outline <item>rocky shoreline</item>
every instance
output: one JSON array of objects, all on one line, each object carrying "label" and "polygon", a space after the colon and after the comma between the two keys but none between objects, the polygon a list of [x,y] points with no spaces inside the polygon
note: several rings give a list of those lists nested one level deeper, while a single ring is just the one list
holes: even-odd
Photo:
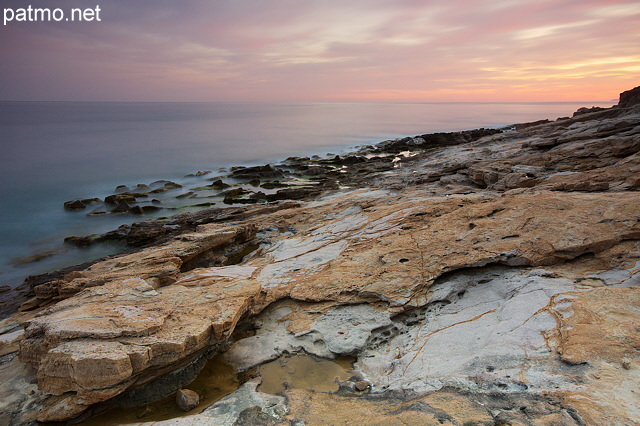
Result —
[{"label": "rocky shoreline", "polygon": [[[164,206],[148,200],[152,192],[188,202],[209,196],[230,207],[205,209],[126,225],[106,234],[70,237],[69,243],[84,245],[116,240],[128,246],[130,251],[73,268],[28,279],[14,298],[20,309],[0,322],[0,421],[13,425],[86,418],[108,409],[147,404],[188,386],[208,360],[219,354],[246,379],[239,389],[202,411],[202,406],[170,424],[286,424],[367,423],[472,424],[639,424],[640,318],[640,87],[621,94],[619,105],[608,109],[582,108],[572,117],[492,129],[413,136],[363,148],[353,154],[328,158],[290,158],[281,164],[234,169],[203,187],[183,189],[166,182],[144,188],[121,188],[107,199],[70,200],[65,208],[84,209],[95,205],[105,213],[147,214]],[[331,392],[291,386],[272,394],[261,391],[259,366],[295,353],[326,359],[353,357],[347,377]]]}]

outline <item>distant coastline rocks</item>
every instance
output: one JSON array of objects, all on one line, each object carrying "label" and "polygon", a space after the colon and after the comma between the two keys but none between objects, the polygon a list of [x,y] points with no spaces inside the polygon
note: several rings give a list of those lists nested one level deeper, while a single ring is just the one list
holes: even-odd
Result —
[{"label": "distant coastline rocks", "polygon": [[619,102],[617,107],[622,108],[628,108],[640,104],[640,86],[633,89],[628,90],[621,93],[619,98]]}]

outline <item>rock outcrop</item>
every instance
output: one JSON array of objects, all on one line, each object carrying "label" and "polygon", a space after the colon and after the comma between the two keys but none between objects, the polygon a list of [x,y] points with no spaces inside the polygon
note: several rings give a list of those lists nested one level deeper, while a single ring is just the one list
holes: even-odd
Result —
[{"label": "rock outcrop", "polygon": [[626,108],[635,106],[640,104],[640,86],[639,86],[624,92],[623,91],[620,95],[618,107],[622,108]]},{"label": "rock outcrop", "polygon": [[[0,369],[13,377],[0,385],[0,411],[9,424],[67,420],[92,410],[150,402],[185,386],[205,360],[219,352],[241,372],[299,350],[324,358],[354,356],[354,379],[334,394],[287,387],[280,396],[262,393],[257,378],[195,417],[181,419],[187,424],[284,423],[353,420],[376,417],[381,423],[576,424],[639,424],[638,325],[640,321],[640,109],[635,88],[613,108],[502,132],[465,132],[440,144],[441,136],[422,136],[386,144],[398,149],[413,145],[412,154],[389,161],[390,167],[368,169],[365,188],[342,189],[313,200],[209,210],[186,214],[161,222],[143,222],[105,234],[138,241],[142,248],[37,283],[22,312],[0,322]],[[282,176],[274,165],[234,170],[234,175],[262,179]],[[368,163],[355,156],[329,159],[355,175]],[[291,167],[310,167],[305,159],[288,159]]]}]

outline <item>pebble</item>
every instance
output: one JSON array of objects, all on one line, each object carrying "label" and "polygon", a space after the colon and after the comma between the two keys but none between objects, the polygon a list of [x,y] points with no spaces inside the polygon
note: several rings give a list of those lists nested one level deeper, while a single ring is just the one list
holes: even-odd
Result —
[{"label": "pebble", "polygon": [[355,386],[356,390],[360,391],[364,391],[370,388],[371,386],[369,382],[367,381],[359,381],[355,383]]},{"label": "pebble", "polygon": [[176,392],[176,402],[180,409],[184,411],[189,411],[193,409],[199,405],[199,395],[195,392],[191,390],[187,389],[181,389]]}]

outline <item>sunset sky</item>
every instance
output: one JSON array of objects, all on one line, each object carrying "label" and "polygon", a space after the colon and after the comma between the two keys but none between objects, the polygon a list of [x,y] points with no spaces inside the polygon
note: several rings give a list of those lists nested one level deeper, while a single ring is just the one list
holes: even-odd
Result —
[{"label": "sunset sky", "polygon": [[591,0],[506,0],[484,1],[462,0],[212,0],[76,0],[4,0],[3,8],[42,7],[68,9],[74,7],[100,7],[100,22],[8,22],[0,28],[0,100],[235,101],[571,101],[615,99],[620,92],[640,85],[640,1]]}]

